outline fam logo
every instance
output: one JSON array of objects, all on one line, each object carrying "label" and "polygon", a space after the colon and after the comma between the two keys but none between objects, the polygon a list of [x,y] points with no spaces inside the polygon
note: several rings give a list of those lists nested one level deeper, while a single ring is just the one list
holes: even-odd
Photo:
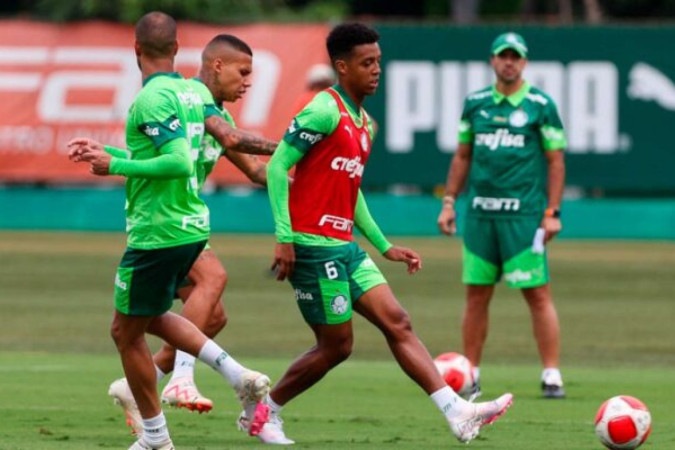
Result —
[{"label": "fam logo", "polygon": [[337,315],[341,315],[347,312],[349,305],[347,299],[344,295],[340,294],[332,298],[330,305],[332,312]]}]

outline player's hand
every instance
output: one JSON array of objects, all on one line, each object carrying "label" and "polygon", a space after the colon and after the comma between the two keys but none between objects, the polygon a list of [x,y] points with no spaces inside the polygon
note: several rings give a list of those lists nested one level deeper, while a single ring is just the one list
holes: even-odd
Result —
[{"label": "player's hand", "polygon": [[550,217],[543,217],[541,224],[541,228],[543,228],[545,232],[544,238],[544,242],[547,243],[555,237],[562,229],[562,224],[560,218]]},{"label": "player's hand", "polygon": [[292,243],[276,243],[275,250],[274,261],[270,269],[275,273],[276,280],[282,281],[291,276],[294,270],[295,256],[294,247]]},{"label": "player's hand", "polygon": [[69,159],[75,162],[83,162],[87,161],[82,157],[86,154],[93,151],[97,152],[100,151],[104,151],[104,145],[92,139],[81,137],[77,137],[68,142],[67,146]]},{"label": "player's hand", "polygon": [[437,220],[437,224],[440,232],[446,235],[454,235],[456,232],[456,214],[455,210],[453,206],[444,206],[441,210]]},{"label": "player's hand", "polygon": [[408,248],[396,246],[393,246],[382,255],[390,261],[404,262],[407,266],[407,270],[409,274],[414,274],[422,268],[422,261],[420,255],[414,251]]}]

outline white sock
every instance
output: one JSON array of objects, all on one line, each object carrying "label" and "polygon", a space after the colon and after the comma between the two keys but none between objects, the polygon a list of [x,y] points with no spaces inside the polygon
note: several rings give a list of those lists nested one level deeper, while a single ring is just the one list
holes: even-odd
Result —
[{"label": "white sock", "polygon": [[227,380],[232,387],[237,387],[239,383],[242,374],[248,370],[240,364],[212,340],[208,340],[199,352],[198,359],[204,362],[217,371]]},{"label": "white sock", "polygon": [[171,439],[169,435],[167,424],[163,412],[160,412],[160,414],[154,418],[142,420],[143,426],[143,434],[142,438],[145,443],[153,447],[163,445],[169,442]]},{"label": "white sock", "polygon": [[157,365],[155,365],[156,373],[156,381],[158,385],[161,381],[166,375]]},{"label": "white sock", "polygon": [[196,358],[189,354],[182,351],[177,350],[175,358],[173,374],[172,375],[172,380],[180,377],[185,377],[194,378],[194,366]]},{"label": "white sock", "polygon": [[562,377],[559,368],[546,368],[542,371],[542,375],[541,380],[547,384],[557,385],[562,386],[563,382],[562,381]]},{"label": "white sock", "polygon": [[474,366],[472,370],[472,372],[473,378],[475,382],[479,382],[480,378],[480,368],[476,366]]},{"label": "white sock", "polygon": [[270,410],[270,414],[279,415],[284,406],[280,405],[273,400],[269,394],[266,396],[265,403],[269,406]]},{"label": "white sock", "polygon": [[431,394],[430,397],[439,409],[446,417],[448,420],[458,416],[463,413],[468,402],[459,396],[448,386],[446,386]]}]

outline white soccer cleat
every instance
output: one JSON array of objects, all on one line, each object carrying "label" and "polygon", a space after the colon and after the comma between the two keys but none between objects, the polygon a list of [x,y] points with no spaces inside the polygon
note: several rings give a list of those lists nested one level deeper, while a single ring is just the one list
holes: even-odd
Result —
[{"label": "white soccer cleat", "polygon": [[239,399],[243,407],[245,407],[251,403],[255,404],[262,401],[269,392],[271,383],[268,376],[255,371],[247,371],[242,374],[240,380],[239,385],[235,388]]},{"label": "white soccer cleat", "polygon": [[296,442],[288,438],[287,438],[283,430],[283,422],[279,415],[274,414],[270,414],[268,420],[264,423],[259,431],[255,434],[251,434],[250,425],[252,424],[243,411],[239,417],[237,423],[238,429],[242,431],[247,431],[251,435],[256,436],[262,443],[273,445],[291,445]]},{"label": "white soccer cleat", "polygon": [[161,401],[172,406],[180,408],[185,408],[191,411],[198,411],[199,413],[208,412],[213,408],[213,401],[203,396],[198,390],[194,383],[194,380],[190,377],[178,377],[180,378],[170,380],[163,390],[161,396]]},{"label": "white soccer cleat", "polygon": [[123,408],[126,418],[126,424],[132,428],[132,433],[139,436],[142,435],[143,430],[142,419],[133,395],[130,389],[126,378],[122,378],[114,381],[109,388],[108,395],[112,397],[115,404],[119,405]]},{"label": "white soccer cleat", "polygon": [[461,442],[467,443],[474,439],[478,436],[481,427],[492,423],[505,413],[511,405],[513,401],[513,395],[509,393],[503,395],[495,400],[488,402],[483,402],[470,405],[465,412],[454,418],[449,420],[450,428],[457,439]]},{"label": "white soccer cleat", "polygon": [[255,435],[262,427],[267,420],[269,411],[269,407],[262,402],[270,390],[270,381],[269,377],[261,373],[254,371],[247,371],[241,375],[240,381],[239,385],[235,389],[239,400],[244,410],[245,415],[251,422],[248,428],[251,435]]},{"label": "white soccer cleat", "polygon": [[162,445],[153,447],[143,441],[143,439],[139,439],[127,450],[175,450],[174,444],[170,441]]}]

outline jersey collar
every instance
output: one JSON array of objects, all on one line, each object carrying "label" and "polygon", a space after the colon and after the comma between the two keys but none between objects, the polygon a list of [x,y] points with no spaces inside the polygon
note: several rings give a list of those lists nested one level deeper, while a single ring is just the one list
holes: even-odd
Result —
[{"label": "jersey collar", "polygon": [[181,74],[177,72],[157,72],[153,74],[144,79],[142,85],[145,86],[148,82],[157,77],[162,76],[167,76],[173,78],[182,78]]},{"label": "jersey collar", "polygon": [[361,108],[358,107],[339,84],[337,84],[330,87],[337,92],[357,118],[361,118]]},{"label": "jersey collar", "polygon": [[525,98],[529,92],[531,85],[526,81],[524,81],[519,90],[508,96],[504,95],[496,89],[496,84],[492,86],[492,96],[495,104],[501,103],[505,98],[512,106],[516,107],[520,105]]}]

